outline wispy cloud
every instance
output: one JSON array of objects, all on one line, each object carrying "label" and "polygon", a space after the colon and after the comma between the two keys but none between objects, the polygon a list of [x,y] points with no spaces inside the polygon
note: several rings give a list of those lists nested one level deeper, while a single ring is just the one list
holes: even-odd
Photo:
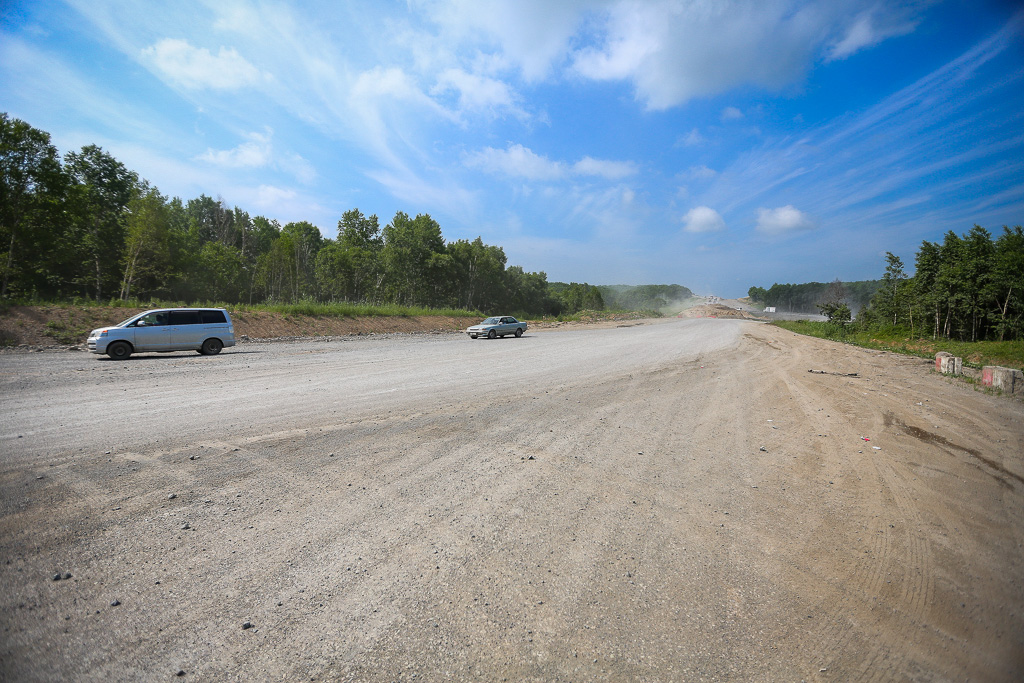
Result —
[{"label": "wispy cloud", "polygon": [[739,120],[744,118],[744,113],[738,108],[733,106],[729,106],[724,108],[721,114],[721,120],[725,122]]},{"label": "wispy cloud", "polygon": [[196,158],[218,165],[231,168],[256,168],[268,165],[271,161],[272,149],[272,132],[268,129],[263,133],[252,133],[248,135],[249,140],[230,150],[216,150],[210,149]]},{"label": "wispy cloud", "polygon": [[464,159],[465,166],[479,169],[494,175],[538,181],[551,181],[563,179],[573,175],[601,177],[610,180],[617,180],[634,175],[639,171],[633,162],[615,161],[597,159],[587,156],[572,164],[552,160],[536,153],[520,144],[511,144],[504,150],[489,147],[467,154]]},{"label": "wispy cloud", "polygon": [[234,49],[221,46],[215,56],[209,49],[194,47],[184,40],[166,38],[141,51],[142,58],[150,63],[168,79],[187,88],[207,88],[225,90],[235,90],[258,84],[265,76]]},{"label": "wispy cloud", "polygon": [[506,82],[486,76],[467,72],[457,68],[443,70],[438,76],[436,85],[430,90],[431,95],[442,96],[450,91],[458,94],[457,107],[459,111],[472,112],[485,112],[495,115],[508,113],[519,118],[527,118],[526,113],[516,103],[517,98],[512,89]]},{"label": "wispy cloud", "polygon": [[887,14],[879,12],[880,7],[876,6],[857,14],[840,39],[834,42],[828,52],[827,61],[844,59],[865,48],[873,46],[888,38],[907,34],[915,30],[919,22],[914,17],[903,14],[900,7],[895,5],[889,10],[895,10]]},{"label": "wispy cloud", "polygon": [[599,176],[611,180],[616,180],[638,174],[638,170],[635,163],[629,162],[602,160],[587,156],[573,164],[572,169],[575,174],[580,175]]},{"label": "wispy cloud", "polygon": [[1015,166],[1001,162],[1005,156],[1024,152],[1024,133],[989,135],[983,125],[1004,131],[1021,130],[1021,113],[1007,103],[1006,93],[1024,82],[1024,70],[1017,71],[988,88],[974,86],[980,70],[1020,36],[1020,16],[1007,27],[949,63],[859,113],[847,115],[803,131],[800,135],[775,139],[739,155],[696,200],[720,207],[727,218],[766,212],[755,225],[763,232],[779,232],[786,216],[764,206],[797,206],[823,223],[838,220],[846,227],[879,230],[906,220],[927,194],[929,203],[953,201],[982,187],[973,169],[987,169],[999,176],[988,175],[986,182],[1007,185]]},{"label": "wispy cloud", "polygon": [[504,150],[488,147],[466,155],[465,163],[468,167],[479,169],[491,174],[530,180],[556,180],[566,176],[567,170],[564,164],[546,158],[519,144],[511,144]]},{"label": "wispy cloud", "polygon": [[246,135],[247,140],[233,148],[225,150],[215,150],[209,147],[204,153],[197,156],[196,160],[229,169],[256,169],[270,167],[288,173],[304,184],[312,183],[318,175],[312,165],[300,155],[293,152],[279,152],[275,150],[272,128],[266,127],[263,132],[253,132]]}]

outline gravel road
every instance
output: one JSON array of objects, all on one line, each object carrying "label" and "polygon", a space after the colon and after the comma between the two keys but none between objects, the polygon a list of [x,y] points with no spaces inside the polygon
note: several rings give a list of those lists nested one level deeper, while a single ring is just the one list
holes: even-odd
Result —
[{"label": "gravel road", "polygon": [[0,680],[358,680],[381,681],[1014,680],[1024,669],[1024,405],[939,378],[922,360],[845,347],[752,322],[703,319],[529,332],[521,339],[471,341],[463,335],[402,335],[240,345],[211,358],[194,354],[144,355],[119,363],[81,352],[0,354]]}]

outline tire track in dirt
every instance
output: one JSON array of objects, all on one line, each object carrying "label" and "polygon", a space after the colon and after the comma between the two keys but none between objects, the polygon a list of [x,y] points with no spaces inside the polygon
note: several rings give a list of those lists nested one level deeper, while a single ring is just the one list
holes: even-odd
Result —
[{"label": "tire track in dirt", "polygon": [[[556,331],[491,344],[433,338],[274,345],[216,359],[134,363],[117,374],[76,372],[76,359],[27,357],[39,370],[0,377],[0,388],[18,395],[6,431],[28,434],[0,464],[0,561],[0,615],[8,637],[0,651],[0,677],[60,678],[85,669],[95,678],[153,678],[185,668],[190,676],[220,680],[399,679],[632,680],[1008,680],[1021,666],[1024,603],[1019,592],[1024,501],[1018,483],[967,452],[971,448],[1011,473],[1022,472],[1024,410],[945,382],[910,361],[794,336],[777,328],[729,321],[667,322],[621,329]],[[50,402],[67,401],[49,378],[60,376],[70,397],[99,386],[108,393],[139,386],[150,404],[121,439],[110,426],[89,432],[97,407],[65,418]],[[165,386],[201,378],[214,382],[225,400],[206,403],[157,431]],[[33,409],[73,427],[17,432]],[[808,374],[807,369],[861,373],[858,378]],[[76,575],[67,582],[50,579],[63,566]],[[110,456],[96,446],[114,441]]]}]

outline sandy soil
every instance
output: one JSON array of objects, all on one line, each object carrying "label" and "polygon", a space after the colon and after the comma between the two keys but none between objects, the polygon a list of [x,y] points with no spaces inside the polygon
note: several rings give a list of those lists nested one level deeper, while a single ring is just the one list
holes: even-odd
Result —
[{"label": "sandy soil", "polygon": [[138,356],[122,364],[80,352],[0,355],[0,679],[9,680],[291,680],[657,681],[680,680],[1019,680],[1024,662],[1024,405],[936,376],[923,360],[841,346],[749,321],[697,319],[638,325],[532,331],[521,339],[469,341],[464,335],[409,335],[241,345],[212,358],[189,354]]}]

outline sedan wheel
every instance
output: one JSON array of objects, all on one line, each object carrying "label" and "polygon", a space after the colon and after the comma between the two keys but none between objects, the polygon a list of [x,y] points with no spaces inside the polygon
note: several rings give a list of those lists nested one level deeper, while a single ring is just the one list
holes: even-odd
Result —
[{"label": "sedan wheel", "polygon": [[523,330],[520,328],[518,328],[515,333],[515,336],[516,338],[520,338],[523,334]]},{"label": "sedan wheel", "polygon": [[497,336],[494,330],[490,330],[487,335],[488,339],[493,339]]}]

